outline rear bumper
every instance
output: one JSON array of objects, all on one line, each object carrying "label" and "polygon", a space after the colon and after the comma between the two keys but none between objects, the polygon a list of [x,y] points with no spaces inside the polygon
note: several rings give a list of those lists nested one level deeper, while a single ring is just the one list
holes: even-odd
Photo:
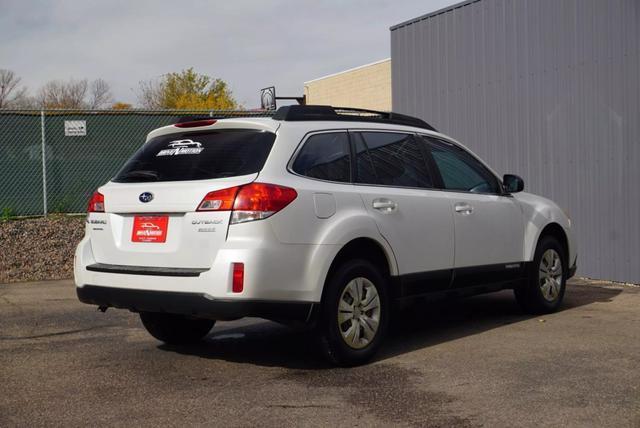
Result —
[{"label": "rear bumper", "polygon": [[221,320],[235,319],[250,316],[279,321],[309,322],[315,304],[311,302],[298,302],[255,300],[228,300],[214,299],[203,293],[159,291],[85,285],[76,289],[78,297],[81,302],[102,307],[110,307],[126,309],[136,312],[160,312],[178,314]]},{"label": "rear bumper", "polygon": [[85,266],[87,271],[108,273],[112,273],[134,275],[162,276],[181,277],[198,277],[202,273],[207,271],[210,269],[186,268],[175,268],[153,267],[118,265],[98,263]]},{"label": "rear bumper", "polygon": [[[339,250],[339,245],[284,244],[265,238],[256,231],[253,235],[229,240],[216,251],[211,266],[187,266],[175,267],[168,263],[144,263],[154,259],[148,254],[141,258],[135,253],[131,253],[127,263],[109,263],[104,260],[96,260],[93,249],[94,244],[88,236],[80,242],[75,253],[74,276],[76,287],[88,285],[124,289],[184,293],[209,296],[217,301],[238,300],[259,301],[316,302],[320,301],[328,264]],[[233,292],[233,263],[244,263],[244,287],[241,293]]]}]

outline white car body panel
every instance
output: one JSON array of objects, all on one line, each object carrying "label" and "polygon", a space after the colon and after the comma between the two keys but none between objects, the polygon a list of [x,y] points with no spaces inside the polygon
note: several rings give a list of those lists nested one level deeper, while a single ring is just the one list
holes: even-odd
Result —
[{"label": "white car body panel", "polygon": [[[467,267],[483,265],[506,264],[523,261],[524,223],[520,206],[511,196],[506,196],[457,192],[448,192],[451,196],[455,228],[455,268]],[[470,212],[456,212],[456,204],[467,205],[473,210]]]},{"label": "white car body panel", "polygon": [[148,134],[146,141],[159,136],[164,135],[178,133],[191,130],[196,130],[201,131],[221,129],[250,129],[263,130],[271,132],[276,132],[280,125],[279,122],[263,118],[235,118],[229,119],[217,120],[214,124],[207,126],[203,126],[196,128],[180,128],[173,125],[170,125],[155,129]]},{"label": "white car body panel", "polygon": [[575,265],[577,257],[577,246],[575,234],[573,232],[570,220],[560,207],[552,201],[543,197],[525,192],[514,193],[514,198],[519,201],[523,210],[523,217],[525,220],[524,261],[532,261],[538,240],[544,228],[550,224],[557,224],[562,227],[567,237],[569,254],[569,266]]},{"label": "white car body panel", "polygon": [[[375,219],[380,233],[393,248],[397,258],[399,274],[407,274],[449,269],[454,265],[454,226],[450,200],[446,192],[415,189],[359,185],[357,189],[371,218]],[[374,208],[374,202],[379,200],[388,201],[397,204],[397,208],[392,212],[388,212]],[[422,225],[417,227],[406,227],[406,225]]]},{"label": "white car body panel", "polygon": [[[328,182],[295,175],[287,167],[307,134],[331,130],[389,130],[436,136],[454,142],[446,136],[415,127],[377,123],[346,123],[342,121],[282,122],[267,118],[219,119],[215,124],[197,129],[255,129],[276,133],[276,140],[263,168],[259,173],[239,177],[192,181],[140,183],[108,183],[98,189],[105,197],[105,213],[89,213],[87,221],[86,236],[77,247],[74,269],[76,286],[80,288],[89,285],[125,289],[201,293],[211,299],[228,300],[258,300],[320,302],[326,278],[335,257],[352,240],[364,238],[376,243],[385,254],[390,276],[493,264],[531,261],[541,232],[549,224],[558,224],[567,235],[570,265],[576,261],[576,248],[569,218],[554,203],[544,198],[522,192],[509,196],[503,196]],[[297,197],[283,210],[264,220],[229,225],[230,212],[195,212],[196,208],[207,192],[254,182],[278,184],[296,189]],[[133,215],[164,214],[170,216],[166,243],[131,243]],[[174,277],[89,271],[86,267],[96,263],[112,265],[208,269],[196,277]],[[232,293],[232,263],[244,263],[244,290],[240,293]],[[374,209],[373,201],[380,198],[390,199],[398,203],[398,212],[386,214]],[[186,131],[171,125],[152,131],[146,139]],[[475,211],[466,217],[454,211],[457,202],[468,202]],[[138,195],[148,191],[154,193],[154,200],[146,205],[138,201]],[[215,231],[201,232],[199,221],[215,221]]]},{"label": "white car body panel", "polygon": [[[193,212],[208,192],[244,184],[254,181],[258,174],[246,176],[208,180],[153,183],[118,183],[110,182],[98,189],[105,197],[105,213],[91,213],[91,220],[105,222],[88,225],[95,262],[107,264],[164,267],[205,268],[211,266],[217,250],[225,241],[230,212]],[[169,218],[167,240],[164,244],[132,242],[131,237],[134,215],[166,214]],[[137,196],[150,190],[154,197],[149,203],[140,203]]]}]

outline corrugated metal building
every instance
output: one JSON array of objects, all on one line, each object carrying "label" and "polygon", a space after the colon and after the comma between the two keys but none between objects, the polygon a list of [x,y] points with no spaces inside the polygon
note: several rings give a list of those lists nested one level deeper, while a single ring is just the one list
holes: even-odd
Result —
[{"label": "corrugated metal building", "polygon": [[512,172],[524,177],[526,190],[549,197],[567,210],[573,219],[579,240],[579,275],[640,283],[640,0],[476,0],[465,2],[391,27],[392,86],[393,110],[422,117],[440,130],[459,140],[489,162],[500,173]]}]

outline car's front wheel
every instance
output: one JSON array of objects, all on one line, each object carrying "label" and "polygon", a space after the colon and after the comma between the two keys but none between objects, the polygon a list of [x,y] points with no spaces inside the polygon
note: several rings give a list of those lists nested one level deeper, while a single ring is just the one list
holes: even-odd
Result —
[{"label": "car's front wheel", "polygon": [[183,315],[151,312],[140,312],[140,316],[142,323],[148,332],[155,338],[168,344],[187,344],[196,343],[206,336],[215,324],[215,320],[201,319],[193,319]]},{"label": "car's front wheel", "polygon": [[550,313],[556,311],[561,304],[564,296],[568,271],[568,264],[564,249],[558,240],[551,236],[544,236],[539,240],[526,284],[515,289],[515,296],[520,306],[527,312],[536,314],[541,313]]},{"label": "car's front wheel", "polygon": [[319,329],[324,354],[332,363],[344,366],[354,366],[368,361],[376,352],[381,344],[387,329],[389,309],[389,302],[387,294],[387,280],[374,265],[365,260],[352,260],[342,265],[329,279],[326,286]]}]

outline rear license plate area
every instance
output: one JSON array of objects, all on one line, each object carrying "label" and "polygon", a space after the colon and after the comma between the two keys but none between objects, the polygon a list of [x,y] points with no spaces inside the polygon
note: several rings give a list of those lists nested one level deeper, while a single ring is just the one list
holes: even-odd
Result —
[{"label": "rear license plate area", "polygon": [[134,216],[132,235],[131,242],[154,243],[162,243],[166,242],[168,227],[168,216]]}]

